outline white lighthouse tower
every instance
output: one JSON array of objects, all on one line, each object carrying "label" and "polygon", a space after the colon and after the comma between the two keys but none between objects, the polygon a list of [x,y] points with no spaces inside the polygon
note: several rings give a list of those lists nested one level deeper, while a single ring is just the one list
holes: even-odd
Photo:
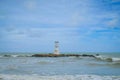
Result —
[{"label": "white lighthouse tower", "polygon": [[59,42],[57,41],[55,41],[55,47],[54,54],[59,54],[59,44],[58,46]]}]

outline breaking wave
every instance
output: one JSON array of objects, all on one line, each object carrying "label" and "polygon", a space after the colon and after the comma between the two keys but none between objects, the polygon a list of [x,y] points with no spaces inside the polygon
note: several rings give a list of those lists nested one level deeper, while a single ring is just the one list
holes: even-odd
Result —
[{"label": "breaking wave", "polygon": [[91,75],[60,75],[46,76],[41,76],[36,74],[30,75],[10,75],[6,74],[8,75],[0,74],[0,80],[120,80],[120,76],[105,76]]},{"label": "breaking wave", "polygon": [[[99,60],[111,62],[120,62],[120,58],[113,57],[109,57],[98,55],[100,56],[95,56],[96,59]],[[25,55],[27,54],[22,55],[18,54],[20,55],[14,54],[15,55],[11,54],[7,54],[3,55],[0,55],[0,58],[7,57],[14,57],[12,58],[19,57],[32,57],[32,54]],[[78,60],[83,58],[84,57],[80,58],[82,57],[78,58],[72,57],[74,59],[78,59]],[[69,58],[71,58],[70,56]]]},{"label": "breaking wave", "polygon": [[120,62],[120,58],[112,57],[99,56],[94,57],[99,60],[107,61],[112,62]]},{"label": "breaking wave", "polygon": [[0,55],[0,57],[31,57],[33,55],[12,55],[6,54],[4,55]]}]

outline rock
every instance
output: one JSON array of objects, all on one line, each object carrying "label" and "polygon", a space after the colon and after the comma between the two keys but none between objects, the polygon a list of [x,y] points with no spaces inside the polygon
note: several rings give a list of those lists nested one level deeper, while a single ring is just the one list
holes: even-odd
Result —
[{"label": "rock", "polygon": [[4,55],[4,57],[11,57],[11,55],[6,55],[8,54]]},{"label": "rock", "polygon": [[96,54],[96,56],[99,56],[99,54]]},{"label": "rock", "polygon": [[35,54],[31,56],[34,57],[68,57],[73,56],[77,57],[81,56],[86,57],[96,57],[94,55],[90,55],[84,54],[83,55],[77,54],[53,54],[49,53],[51,54]]},{"label": "rock", "polygon": [[86,57],[96,57],[93,55],[84,54],[81,56]]}]

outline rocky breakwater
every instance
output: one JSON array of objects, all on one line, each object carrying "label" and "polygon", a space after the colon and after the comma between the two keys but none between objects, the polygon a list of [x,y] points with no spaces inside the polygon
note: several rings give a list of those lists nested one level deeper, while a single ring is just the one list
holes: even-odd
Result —
[{"label": "rocky breakwater", "polygon": [[69,57],[73,56],[78,57],[82,56],[83,57],[96,57],[94,55],[82,54],[83,55],[77,54],[33,54],[32,57]]}]

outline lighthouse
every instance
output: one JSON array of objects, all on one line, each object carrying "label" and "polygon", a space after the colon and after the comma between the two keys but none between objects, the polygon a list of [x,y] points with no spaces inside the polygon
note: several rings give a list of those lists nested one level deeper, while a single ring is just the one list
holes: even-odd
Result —
[{"label": "lighthouse", "polygon": [[54,54],[59,54],[59,42],[57,41],[55,41],[55,47]]}]

